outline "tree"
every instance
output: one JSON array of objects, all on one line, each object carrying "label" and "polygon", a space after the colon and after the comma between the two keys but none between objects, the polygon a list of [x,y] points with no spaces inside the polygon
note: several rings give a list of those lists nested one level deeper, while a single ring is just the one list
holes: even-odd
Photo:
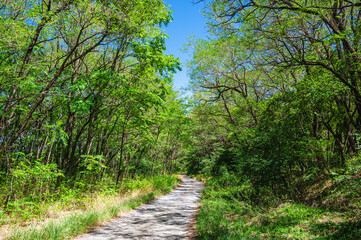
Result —
[{"label": "tree", "polygon": [[[174,105],[181,116],[182,110],[171,87],[172,74],[180,68],[179,60],[173,56],[164,54],[166,36],[161,27],[171,20],[171,13],[162,0],[113,1],[97,1],[73,0],[45,1],[27,0],[22,2],[12,1],[0,1],[0,93],[0,169],[5,175],[2,184],[13,177],[13,169],[25,165],[29,168],[38,164],[57,166],[69,179],[77,179],[91,164],[91,182],[108,175],[118,182],[125,177],[135,177],[139,172],[142,161],[151,161],[151,157],[167,162],[164,172],[171,172],[170,162],[175,161],[168,154],[174,155],[178,147],[160,152],[155,150],[159,146],[163,146],[166,136],[159,133],[167,130],[163,123],[170,120],[173,116],[167,115],[161,120],[158,115],[165,112]],[[169,136],[178,132],[169,131]]]},{"label": "tree", "polygon": [[[359,148],[360,117],[359,84],[359,22],[360,4],[355,1],[318,1],[286,0],[272,1],[262,0],[240,1],[215,1],[209,2],[206,14],[208,16],[211,36],[208,40],[198,40],[193,43],[194,50],[193,59],[190,63],[191,87],[196,94],[196,106],[192,111],[194,119],[202,118],[202,122],[213,122],[205,131],[216,140],[214,144],[221,146],[221,150],[210,149],[207,172],[212,168],[223,166],[241,177],[246,176],[254,186],[270,186],[274,193],[281,192],[299,195],[302,189],[294,192],[288,190],[295,181],[311,172],[328,174],[333,169],[345,169],[347,158],[356,154]],[[217,126],[222,128],[227,134],[220,137]],[[192,164],[197,166],[207,160],[201,160]],[[198,148],[207,141],[201,139]],[[194,130],[195,136],[199,139],[199,133]],[[193,153],[197,152],[195,147]]]}]

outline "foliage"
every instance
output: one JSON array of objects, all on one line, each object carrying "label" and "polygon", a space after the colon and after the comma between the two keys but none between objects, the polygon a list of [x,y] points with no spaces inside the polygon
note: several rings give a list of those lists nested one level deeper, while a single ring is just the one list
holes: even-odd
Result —
[{"label": "foliage", "polygon": [[[207,181],[207,187],[204,192],[201,203],[201,208],[197,217],[197,224],[198,234],[197,239],[338,239],[343,238],[352,239],[356,239],[360,237],[359,226],[360,222],[358,218],[353,219],[354,213],[341,211],[332,211],[321,208],[307,206],[307,205],[288,202],[280,205],[276,204],[270,207],[265,208],[259,207],[262,205],[253,205],[253,201],[260,202],[255,198],[247,198],[245,195],[251,196],[252,187],[249,185],[234,185],[234,180],[229,180],[226,185],[223,179],[217,178]],[[268,201],[273,197],[269,196],[262,200],[263,203]]]},{"label": "foliage", "polygon": [[[344,234],[349,238],[360,238],[358,229],[360,209],[357,203],[360,199],[359,178],[359,161],[361,121],[360,74],[360,21],[357,20],[361,9],[357,1],[329,1],[277,0],[273,1],[253,0],[210,0],[204,14],[208,17],[209,37],[204,40],[195,40],[187,45],[194,49],[193,57],[189,63],[191,81],[189,89],[193,91],[190,114],[192,126],[190,133],[192,137],[185,160],[185,167],[190,174],[200,174],[208,179],[209,188],[205,191],[198,226],[201,239],[283,238],[308,239],[338,239]],[[324,225],[306,214],[314,215],[318,218],[331,213],[331,209],[339,214],[341,210],[357,217],[342,216],[339,221],[327,220]],[[256,209],[253,213],[238,213],[237,207],[246,208],[245,204]]]},{"label": "foliage", "polygon": [[14,231],[9,239],[66,239],[83,234],[91,227],[94,227],[119,215],[119,214],[130,210],[154,199],[161,194],[166,193],[173,189],[178,179],[173,176],[168,176],[166,177],[158,177],[158,182],[161,178],[165,184],[160,187],[151,180],[153,179],[147,179],[147,186],[141,186],[138,184],[142,181],[134,181],[133,185],[128,185],[125,189],[133,190],[135,185],[139,191],[139,189],[146,190],[150,187],[154,188],[154,191],[147,193],[142,193],[135,197],[132,197],[125,200],[107,205],[104,209],[86,209],[82,212],[73,214],[63,218],[59,221],[55,220],[43,225],[37,226],[31,226],[26,229],[18,229]]},{"label": "foliage", "polygon": [[87,194],[133,190],[152,185],[149,177],[174,173],[177,158],[184,150],[182,140],[185,135],[180,126],[186,122],[185,107],[177,92],[172,90],[172,76],[180,67],[180,61],[173,56],[165,54],[165,41],[167,37],[162,28],[171,21],[171,12],[162,0],[110,1],[94,1],[74,0],[46,1],[30,0],[20,1],[0,1],[0,207],[7,216],[15,215],[24,220],[45,214],[41,206],[62,200],[67,204],[72,200],[78,202]]},{"label": "foliage", "polygon": [[[355,57],[358,53],[358,23],[352,21],[361,8],[353,1],[338,1],[330,2],[316,1],[313,5],[306,1],[220,1],[210,1],[205,13],[209,20],[210,38],[206,40],[196,40],[189,44],[194,48],[193,58],[189,63],[191,81],[190,88],[194,93],[190,115],[193,126],[191,130],[193,146],[189,148],[186,167],[190,173],[217,176],[232,173],[247,179],[256,189],[269,188],[273,193],[300,200],[305,196],[304,189],[311,179],[321,178],[339,168],[345,172],[347,159],[357,156],[359,149],[360,115],[359,80],[356,76],[360,70],[358,63],[350,67],[347,62],[360,62]],[[303,179],[305,183],[300,183],[299,179]]]}]

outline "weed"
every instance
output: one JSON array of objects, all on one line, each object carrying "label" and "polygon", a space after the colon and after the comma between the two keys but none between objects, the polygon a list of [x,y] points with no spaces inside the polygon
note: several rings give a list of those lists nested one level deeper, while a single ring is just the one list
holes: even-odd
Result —
[{"label": "weed", "polygon": [[197,226],[198,234],[197,239],[361,239],[361,221],[356,216],[360,213],[348,212],[342,212],[325,208],[308,206],[301,203],[295,203],[292,201],[283,201],[283,204],[273,204],[255,205],[254,202],[259,202],[259,200],[252,201],[253,192],[244,185],[234,185],[226,184],[222,178],[219,185],[216,179],[212,179],[207,186],[203,193],[201,203],[201,207],[197,216]]},{"label": "weed", "polygon": [[[18,239],[30,240],[59,239],[67,239],[85,233],[90,228],[94,227],[119,215],[119,214],[130,210],[154,199],[159,196],[172,190],[178,181],[176,177],[172,176],[163,177],[163,184],[159,184],[161,178],[157,176],[156,181],[149,179],[148,183],[135,184],[137,187],[133,187],[127,186],[131,189],[139,188],[136,194],[128,194],[130,196],[119,201],[119,196],[114,197],[115,201],[110,201],[103,205],[96,207],[86,207],[80,211],[75,211],[74,213],[64,217],[55,219],[43,224],[35,224],[25,228],[19,228],[15,226],[16,229],[11,232],[9,239],[13,240]],[[98,202],[96,200],[92,206],[96,206]],[[142,184],[142,189],[138,186]],[[104,200],[107,198],[102,198],[100,199]]]}]

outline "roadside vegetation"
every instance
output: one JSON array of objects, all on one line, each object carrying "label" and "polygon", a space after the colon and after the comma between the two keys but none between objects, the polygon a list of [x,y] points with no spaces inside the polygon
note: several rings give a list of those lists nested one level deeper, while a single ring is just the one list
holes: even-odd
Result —
[{"label": "roadside vegetation", "polygon": [[204,192],[198,217],[198,239],[360,239],[361,165],[360,147],[361,119],[360,76],[361,72],[360,7],[358,1],[250,0],[246,1],[230,0],[206,1],[205,15],[208,19],[210,38],[194,40],[187,45],[194,50],[192,59],[189,63],[191,81],[190,88],[194,93],[191,102],[192,137],[188,155],[184,157],[184,165],[188,172],[206,180],[207,188]]},{"label": "roadside vegetation", "polygon": [[[308,186],[313,192],[308,197],[317,198],[310,201],[295,201],[277,196],[268,191],[255,192],[249,184],[239,182],[238,176],[230,175],[206,180],[207,187],[204,191],[201,202],[201,207],[198,213],[197,220],[198,239],[359,239],[361,235],[361,222],[359,217],[361,213],[360,202],[360,182],[356,190],[350,183],[333,182],[333,185],[327,185]],[[321,191],[325,188],[333,188],[327,193]]]},{"label": "roadside vegetation", "polygon": [[[143,204],[155,199],[157,197],[170,192],[179,183],[180,178],[173,176],[164,177],[159,176],[152,178],[145,178],[126,181],[125,186],[120,189],[109,189],[102,188],[102,192],[97,191],[95,196],[83,194],[76,198],[64,195],[62,199],[47,206],[43,206],[44,213],[54,212],[57,216],[42,216],[47,220],[41,219],[34,219],[29,223],[27,227],[19,227],[26,222],[10,225],[7,230],[4,226],[1,228],[6,235],[6,239],[41,239],[45,240],[50,239],[69,239],[87,232],[95,227],[99,227],[102,223],[106,222],[119,215]],[[34,213],[33,208],[28,212]],[[19,218],[14,219],[19,220]]]},{"label": "roadside vegetation", "polygon": [[[166,35],[162,29],[171,19],[171,13],[162,0],[148,1],[144,0],[126,1],[50,0],[43,1],[37,0],[14,1],[0,0],[0,228],[27,226],[40,221],[46,221],[64,217],[64,223],[50,222],[45,230],[19,233],[18,237],[53,239],[66,238],[82,232],[88,227],[115,216],[123,207],[117,203],[124,197],[140,195],[138,199],[128,201],[123,208],[135,206],[151,199],[161,191],[173,185],[175,179],[169,176],[177,170],[177,159],[182,151],[184,137],[180,126],[187,122],[186,109],[178,93],[172,89],[172,76],[180,67],[179,60],[173,56],[164,54]],[[96,202],[106,202],[110,201],[104,209],[89,210],[97,207]],[[62,228],[73,221],[72,229]],[[1,230],[0,235],[6,232]]]},{"label": "roadside vegetation", "polygon": [[[156,192],[174,185],[175,179],[167,176],[182,171],[201,178],[206,182],[197,224],[199,239],[360,239],[361,175],[361,7],[357,0],[203,0],[208,4],[204,11],[208,19],[209,38],[192,40],[184,47],[191,49],[193,56],[188,66],[192,96],[185,100],[172,87],[172,76],[180,67],[180,61],[173,56],[164,54],[166,35],[162,29],[172,20],[171,11],[162,0],[107,1],[69,0],[32,0],[16,1],[0,0],[0,224],[19,226],[42,220],[46,222],[41,229],[14,232],[13,238],[67,238],[83,232],[88,227],[115,216],[124,208],[135,206],[153,198]],[[139,195],[138,199],[128,200],[123,204],[117,202],[131,194]],[[96,202],[105,202],[110,199],[104,208],[93,210]],[[59,222],[45,220],[63,217]]]}]

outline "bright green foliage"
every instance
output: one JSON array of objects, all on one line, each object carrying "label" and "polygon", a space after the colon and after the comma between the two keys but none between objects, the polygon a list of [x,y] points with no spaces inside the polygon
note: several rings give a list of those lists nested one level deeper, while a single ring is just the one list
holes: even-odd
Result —
[{"label": "bright green foliage", "polygon": [[[172,76],[180,67],[179,59],[164,54],[166,35],[160,26],[169,24],[171,15],[163,0],[101,1],[69,0],[49,1],[27,0],[21,2],[0,0],[0,192],[1,216],[8,214],[18,215],[25,219],[31,218],[28,209],[35,209],[32,214],[38,216],[43,213],[36,203],[46,204],[63,199],[65,205],[71,201],[81,202],[76,196],[103,192],[115,193],[119,190],[136,190],[150,185],[146,177],[163,175],[182,170],[210,178],[200,214],[200,236],[206,238],[276,238],[290,235],[295,238],[336,238],[344,234],[349,237],[359,237],[359,222],[342,215],[342,223],[329,221],[323,225],[306,214],[321,218],[330,211],[311,208],[305,205],[347,211],[359,217],[360,201],[361,67],[361,7],[357,0],[308,1],[304,0],[210,0],[204,14],[209,18],[210,37],[206,40],[196,40],[190,44],[194,50],[189,66],[193,95],[186,104],[171,87]],[[163,187],[162,181],[154,177],[154,186]]]},{"label": "bright green foliage", "polygon": [[[33,226],[30,231],[18,230],[14,232],[10,239],[27,239],[31,240],[36,239],[42,239],[46,240],[51,239],[66,239],[83,234],[91,227],[95,227],[101,223],[118,216],[119,213],[125,212],[130,210],[154,199],[161,194],[167,193],[172,190],[179,179],[173,176],[169,176],[163,177],[159,176],[155,179],[144,179],[143,182],[147,182],[147,185],[151,186],[154,190],[153,192],[139,195],[138,197],[119,202],[102,210],[87,209],[86,211],[63,218],[60,222],[53,221],[42,226]],[[133,185],[137,186],[137,189],[147,189],[148,187],[141,184],[140,185],[138,180],[133,181]],[[133,186],[128,185],[127,190],[134,190]],[[163,184],[159,185],[160,180]]]},{"label": "bright green foliage", "polygon": [[25,0],[27,1],[0,1],[0,207],[10,214],[15,214],[33,204],[52,202],[68,195],[70,199],[77,194],[94,192],[108,189],[115,189],[114,185],[121,186],[126,181],[142,176],[166,175],[174,171],[177,158],[183,150],[181,125],[186,121],[185,108],[171,86],[173,74],[180,69],[180,61],[173,56],[164,54],[166,35],[161,27],[171,22],[171,12],[165,5],[163,0],[109,1],[62,0],[56,1]]},{"label": "bright green foliage", "polygon": [[312,174],[322,177],[332,172],[345,173],[347,159],[358,154],[361,126],[359,65],[359,21],[355,20],[357,12],[361,11],[355,1],[319,1],[313,2],[293,0],[289,1],[252,1],[211,1],[206,11],[212,36],[209,40],[197,40],[192,43],[195,51],[189,64],[192,81],[190,87],[194,92],[194,106],[190,114],[194,126],[191,131],[193,136],[192,141],[194,146],[190,148],[187,166],[190,172],[217,175],[233,173],[251,182],[255,189],[269,187],[273,193],[301,200],[304,195],[304,185],[298,181]]},{"label": "bright green foliage", "polygon": [[[199,222],[200,238],[211,239],[234,239],[251,238],[279,239],[288,237],[298,239],[337,239],[344,235],[348,238],[360,238],[359,226],[360,206],[355,202],[360,202],[359,173],[359,161],[361,122],[360,18],[361,8],[358,1],[254,0],[210,0],[204,14],[209,18],[210,37],[206,40],[196,40],[189,44],[194,48],[193,58],[189,63],[191,80],[190,89],[194,92],[190,114],[192,143],[185,158],[185,166],[189,173],[198,174],[210,179],[209,188],[205,193]],[[320,217],[323,213],[313,213],[314,209],[304,205],[351,212],[337,223],[327,220],[325,224],[314,223],[302,213],[316,214]],[[273,215],[264,223],[254,224],[252,218],[269,214],[269,210],[285,203],[292,203],[280,209],[280,214],[286,215],[285,219]],[[245,202],[253,208],[265,208],[261,211],[245,217],[235,209],[244,209]],[[354,162],[353,168],[348,167],[352,158]]]},{"label": "bright green foliage", "polygon": [[[276,207],[263,209],[259,206],[252,205],[254,202],[251,196],[253,192],[251,185],[241,184],[231,177],[227,179],[221,179],[217,178],[207,181],[208,188],[205,190],[201,204],[202,206],[197,217],[197,224],[198,234],[197,239],[358,239],[360,235],[360,223],[359,219],[349,219],[355,213],[349,212],[331,211],[320,208],[307,206],[303,204],[288,203],[284,203]],[[269,196],[263,195],[262,201],[271,201],[276,196]]]}]

